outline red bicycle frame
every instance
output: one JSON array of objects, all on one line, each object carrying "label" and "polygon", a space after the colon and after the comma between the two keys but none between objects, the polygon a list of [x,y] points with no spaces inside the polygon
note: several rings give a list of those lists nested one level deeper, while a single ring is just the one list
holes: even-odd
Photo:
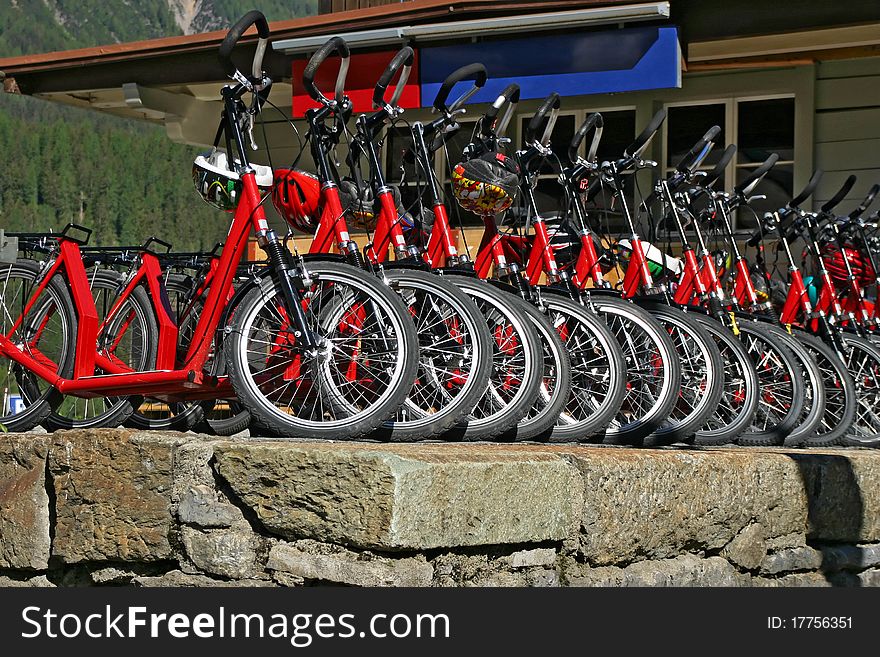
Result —
[{"label": "red bicycle frame", "polygon": [[[221,255],[188,351],[180,364],[176,364],[177,326],[161,303],[155,302],[165,294],[161,268],[155,255],[144,253],[140,270],[119,297],[106,318],[100,323],[78,244],[73,240],[61,238],[59,256],[46,272],[27,303],[22,316],[30,312],[54,275],[62,271],[69,284],[78,321],[73,377],[69,379],[57,375],[57,365],[24,350],[4,335],[0,335],[0,349],[5,355],[54,386],[62,393],[85,397],[103,397],[111,390],[115,395],[138,394],[169,400],[218,397],[218,385],[203,371],[238,265],[245,253],[251,227],[259,233],[268,229],[254,172],[242,173],[242,193]],[[150,293],[159,323],[159,347],[156,370],[133,371],[98,351],[97,341],[100,330],[117,316],[124,302],[140,283],[145,283]],[[96,374],[96,367],[110,373]],[[20,317],[13,330],[20,324]]]}]

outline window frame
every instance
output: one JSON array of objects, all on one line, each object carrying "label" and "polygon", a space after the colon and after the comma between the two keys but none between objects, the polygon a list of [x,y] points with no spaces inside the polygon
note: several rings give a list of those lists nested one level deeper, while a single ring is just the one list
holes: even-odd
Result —
[{"label": "window frame", "polygon": [[[673,107],[689,107],[705,105],[723,105],[725,109],[725,123],[723,127],[727,143],[723,145],[719,144],[716,148],[722,148],[729,144],[739,144],[739,103],[784,99],[792,99],[793,103],[793,130],[792,159],[778,161],[776,166],[790,166],[794,170],[797,160],[797,94],[793,92],[768,94],[751,94],[745,93],[740,95],[711,97],[687,100],[665,102],[662,107],[667,110]],[[733,164],[725,169],[723,183],[725,189],[732,189],[736,182],[737,175],[740,170],[753,170],[759,167],[761,163],[739,163],[736,159]],[[661,167],[658,167],[660,176],[666,177],[674,170],[674,166],[667,166],[668,158],[668,140],[670,129],[668,122],[664,122],[662,130]],[[738,230],[738,216],[732,217],[734,231]],[[701,166],[698,170],[710,170],[713,166]]]}]

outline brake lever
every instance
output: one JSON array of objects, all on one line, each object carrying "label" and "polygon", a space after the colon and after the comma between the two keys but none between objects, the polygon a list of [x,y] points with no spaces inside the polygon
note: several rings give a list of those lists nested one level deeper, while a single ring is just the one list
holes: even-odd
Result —
[{"label": "brake lever", "polygon": [[253,134],[255,121],[255,115],[252,113],[247,113],[247,120],[248,124],[246,130],[249,140],[251,149],[255,151],[259,150]]}]

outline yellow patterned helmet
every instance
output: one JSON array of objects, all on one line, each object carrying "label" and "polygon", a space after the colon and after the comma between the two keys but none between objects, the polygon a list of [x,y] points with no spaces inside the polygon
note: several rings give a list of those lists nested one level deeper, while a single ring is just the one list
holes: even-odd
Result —
[{"label": "yellow patterned helmet", "polygon": [[499,153],[489,153],[480,157],[457,164],[452,171],[452,192],[460,206],[467,211],[483,216],[497,215],[507,210],[515,201],[519,187],[519,168],[513,160]]}]

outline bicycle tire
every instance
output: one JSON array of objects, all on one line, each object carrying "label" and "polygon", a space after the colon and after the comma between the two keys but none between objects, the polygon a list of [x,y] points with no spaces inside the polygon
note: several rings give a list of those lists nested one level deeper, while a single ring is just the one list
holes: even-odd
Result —
[{"label": "bicycle tire", "polygon": [[842,444],[847,446],[874,447],[880,446],[880,383],[880,347],[869,340],[858,336],[845,335],[845,354],[847,370],[852,374],[857,394],[858,406],[855,419],[849,431],[840,439]]},{"label": "bicycle tire", "polygon": [[392,418],[384,422],[373,437],[394,442],[411,442],[439,437],[461,422],[475,407],[488,385],[492,366],[492,341],[485,319],[472,299],[452,282],[430,272],[408,269],[385,269],[384,276],[394,290],[403,299],[414,322],[419,340],[419,367],[416,379],[404,403]]},{"label": "bicycle tire", "polygon": [[790,447],[802,445],[816,430],[821,424],[824,414],[826,396],[822,371],[811,352],[790,331],[779,328],[780,337],[786,340],[790,349],[794,353],[800,364],[802,369],[804,388],[804,406],[801,411],[796,427],[785,437],[783,444]]},{"label": "bicycle tire", "polygon": [[803,445],[810,447],[826,447],[840,444],[840,439],[848,433],[854,421],[858,405],[854,380],[835,350],[816,336],[801,330],[794,330],[793,335],[813,356],[823,375],[825,394],[825,409],[821,422],[814,432],[804,440]]},{"label": "bicycle tire", "polygon": [[571,365],[572,392],[554,427],[550,438],[551,442],[589,441],[602,434],[619,411],[626,392],[627,374],[626,363],[619,344],[605,321],[582,304],[555,294],[544,294],[542,301],[547,308],[550,320],[566,347]]},{"label": "bicycle tire", "polygon": [[724,389],[724,365],[719,351],[712,336],[690,313],[675,307],[653,303],[649,308],[652,316],[662,324],[673,339],[681,364],[681,383],[678,399],[662,425],[643,440],[643,446],[654,447],[693,442],[696,434],[714,413],[721,399]]},{"label": "bicycle tire", "polygon": [[[272,277],[267,277],[243,297],[232,320],[231,331],[223,346],[226,366],[239,402],[248,409],[257,424],[285,439],[305,438],[347,440],[365,437],[374,431],[402,405],[415,379],[417,368],[418,340],[414,325],[401,298],[381,281],[359,269],[344,264],[314,261],[307,264],[309,285],[305,309],[309,327],[320,342],[313,350],[300,347],[275,303],[279,290]],[[260,340],[258,320],[271,340]],[[341,310],[336,302],[342,297],[348,305]],[[293,377],[300,380],[291,392]],[[282,387],[269,389],[275,381]]]},{"label": "bicycle tire", "polygon": [[759,380],[759,403],[751,424],[737,439],[737,444],[749,446],[767,446],[782,445],[787,435],[797,426],[804,401],[804,386],[800,373],[800,363],[772,326],[748,319],[738,319],[736,331],[748,352]]},{"label": "bicycle tire", "polygon": [[488,282],[463,275],[454,274],[449,277],[474,301],[486,320],[493,344],[493,366],[489,384],[471,414],[448,433],[447,438],[468,441],[491,440],[505,435],[527,415],[540,389],[543,375],[543,352],[539,336],[523,306],[525,302],[518,297]]},{"label": "bicycle tire", "polygon": [[511,301],[521,301],[519,308],[531,322],[540,342],[543,356],[543,371],[539,388],[532,405],[522,419],[504,436],[504,440],[548,442],[553,441],[554,428],[570,396],[572,385],[571,370],[569,356],[565,346],[547,316],[534,305],[513,297]]},{"label": "bicycle tire", "polygon": [[725,388],[716,410],[696,434],[694,443],[705,446],[731,444],[750,425],[757,409],[759,392],[758,379],[748,353],[742,343],[727,326],[708,316],[694,313],[690,316],[701,323],[715,341],[725,367]]},{"label": "bicycle tire", "polygon": [[[62,378],[72,378],[74,370],[75,348],[78,324],[75,309],[62,274],[55,274],[47,283],[43,293],[36,299],[28,314],[24,314],[25,306],[42,271],[39,263],[26,259],[19,259],[16,263],[0,265],[0,304],[2,308],[0,327],[6,337],[27,349],[35,335],[39,332],[39,352],[45,358],[55,357],[57,374]],[[45,420],[61,403],[64,397],[56,388],[4,356],[0,362],[0,376],[4,394],[0,408],[0,424],[6,431],[19,432],[29,431]],[[12,404],[13,395],[21,398],[21,410],[16,411]],[[21,316],[22,320],[14,332],[12,326]],[[47,331],[51,323],[53,330]]]},{"label": "bicycle tire", "polygon": [[[640,446],[645,438],[659,428],[675,404],[680,384],[681,370],[672,340],[649,312],[630,302],[615,296],[599,294],[585,296],[587,306],[600,315],[609,327],[620,345],[626,363],[627,387],[620,409],[605,431],[602,442],[607,444]],[[648,400],[647,404],[637,406],[640,394]]]}]

